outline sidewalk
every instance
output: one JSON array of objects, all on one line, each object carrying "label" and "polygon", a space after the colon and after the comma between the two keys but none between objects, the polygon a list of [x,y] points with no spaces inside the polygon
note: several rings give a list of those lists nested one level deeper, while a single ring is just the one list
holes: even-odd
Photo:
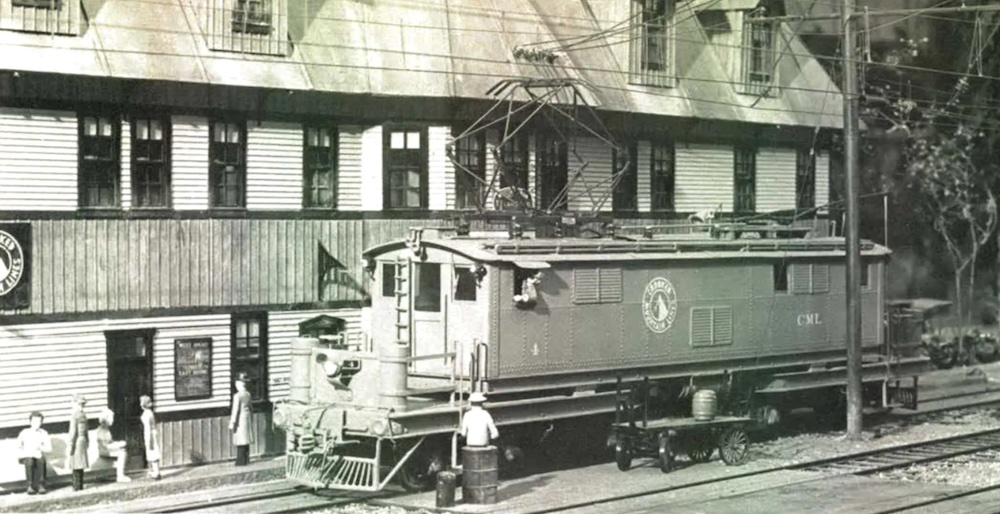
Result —
[{"label": "sidewalk", "polygon": [[133,481],[129,483],[116,483],[113,478],[87,481],[83,491],[73,491],[68,477],[58,477],[49,481],[49,493],[45,495],[27,495],[23,488],[16,492],[0,495],[0,512],[46,512],[104,505],[111,511],[114,504],[135,499],[183,493],[238,484],[261,482],[283,478],[285,461],[283,456],[253,459],[249,466],[235,467],[232,461],[189,467],[180,467],[162,470],[162,478],[154,481],[145,475],[145,471],[130,473]]}]

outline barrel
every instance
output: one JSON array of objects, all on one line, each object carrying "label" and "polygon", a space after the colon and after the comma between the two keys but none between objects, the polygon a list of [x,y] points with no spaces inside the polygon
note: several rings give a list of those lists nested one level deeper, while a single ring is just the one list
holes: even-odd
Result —
[{"label": "barrel", "polygon": [[318,339],[306,337],[292,338],[290,351],[291,355],[291,369],[298,371],[289,375],[289,400],[305,404],[310,402],[310,374],[299,370],[308,370],[312,369],[310,365],[312,354],[312,350],[318,346],[320,342]]},{"label": "barrel", "polygon": [[436,507],[441,508],[447,508],[455,505],[456,477],[455,473],[448,471],[443,471],[438,473],[437,477],[436,498]]},{"label": "barrel", "polygon": [[410,353],[409,344],[389,343],[381,346],[379,360],[380,366],[380,406],[398,411],[406,410],[407,405],[406,401],[408,382],[408,369]]},{"label": "barrel", "polygon": [[498,453],[496,446],[467,446],[463,448],[462,493],[464,502],[470,504],[493,504],[497,502],[498,477]]},{"label": "barrel", "polygon": [[715,391],[710,389],[697,390],[694,395],[692,403],[692,415],[696,421],[710,421],[715,417],[717,409],[717,400]]}]

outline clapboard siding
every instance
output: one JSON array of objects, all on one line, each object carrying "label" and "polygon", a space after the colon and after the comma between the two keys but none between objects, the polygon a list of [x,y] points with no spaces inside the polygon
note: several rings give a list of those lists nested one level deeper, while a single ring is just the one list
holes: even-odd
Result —
[{"label": "clapboard siding", "polygon": [[261,125],[249,124],[247,139],[247,209],[296,210],[302,208],[303,148],[302,125],[286,123],[265,122]]},{"label": "clapboard siding", "polygon": [[344,309],[346,310],[277,312],[269,314],[268,325],[269,352],[268,361],[270,382],[269,387],[269,399],[275,401],[287,398],[289,391],[289,382],[291,371],[290,343],[292,339],[299,336],[299,323],[320,315],[328,315],[346,320],[346,333],[357,333],[361,331],[360,309]]},{"label": "clapboard siding", "polygon": [[123,209],[130,209],[132,204],[131,173],[131,123],[128,119],[122,121],[121,126],[121,143],[120,162],[121,176],[120,180],[121,188],[121,205]]},{"label": "clapboard siding", "polygon": [[637,204],[639,212],[651,212],[651,144],[649,141],[641,140],[637,144],[637,198],[638,202]]},{"label": "clapboard siding", "polygon": [[78,134],[76,113],[17,109],[0,109],[0,200],[0,210],[75,210],[77,206],[77,187]]},{"label": "clapboard siding", "polygon": [[364,129],[356,126],[338,126],[339,137],[338,160],[338,209],[346,211],[357,211],[363,209],[362,178],[363,161],[362,144]]},{"label": "clapboard siding", "polygon": [[[570,143],[568,159],[569,210],[588,212],[596,210],[610,211],[612,206],[611,196],[612,160],[612,149],[595,137],[579,137]],[[580,176],[575,176],[577,171],[585,165]]]},{"label": "clapboard siding", "polygon": [[[677,212],[689,212],[717,208],[721,203],[723,211],[731,211],[733,206],[733,186],[734,164],[733,150],[732,146],[697,144],[678,142],[675,149],[676,161],[676,180],[675,184],[676,208]],[[640,171],[640,177],[645,172]]]},{"label": "clapboard siding", "polygon": [[171,121],[172,125],[172,171],[173,207],[179,210],[203,210],[209,207],[208,171],[209,167],[209,138],[208,121],[204,118],[184,116],[174,116]]},{"label": "clapboard siding", "polygon": [[[815,192],[816,196],[815,203],[817,207],[824,206],[830,202],[829,194],[830,188],[830,154],[827,152],[819,152],[816,157]],[[820,210],[826,212],[826,208]]]},{"label": "clapboard siding", "polygon": [[428,207],[432,210],[440,210],[453,209],[455,204],[455,188],[454,165],[446,154],[446,145],[451,136],[451,131],[450,127],[430,126],[428,131]]},{"label": "clapboard siding", "polygon": [[13,6],[12,0],[0,0],[0,29],[74,36],[79,35],[83,22],[81,21],[80,2],[68,0],[61,2],[59,10],[29,7]]},{"label": "clapboard siding", "polygon": [[[162,308],[183,308],[197,306],[266,305],[324,301],[361,301],[365,288],[359,256],[364,249],[406,235],[414,220],[278,220],[230,219],[178,220],[156,219],[125,220],[48,220],[32,222],[33,242],[32,305],[17,314],[79,313]],[[318,293],[318,249],[320,244],[345,267],[342,271],[328,273],[322,294]],[[441,220],[426,220],[428,226],[448,222]]]},{"label": "clapboard siding", "polygon": [[758,212],[765,213],[780,210],[794,209],[796,205],[796,176],[797,150],[793,148],[760,148],[757,155],[756,180],[756,208]]},{"label": "clapboard siding", "polygon": [[383,130],[381,126],[366,128],[362,137],[362,209],[375,211],[383,209]]}]

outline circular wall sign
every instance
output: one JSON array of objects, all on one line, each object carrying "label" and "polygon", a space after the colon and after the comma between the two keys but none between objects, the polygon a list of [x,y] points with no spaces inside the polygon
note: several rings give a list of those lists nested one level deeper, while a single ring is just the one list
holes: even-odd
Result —
[{"label": "circular wall sign", "polygon": [[21,280],[24,267],[24,257],[22,248],[20,244],[12,235],[5,231],[0,230],[0,296],[4,296],[14,289]]}]

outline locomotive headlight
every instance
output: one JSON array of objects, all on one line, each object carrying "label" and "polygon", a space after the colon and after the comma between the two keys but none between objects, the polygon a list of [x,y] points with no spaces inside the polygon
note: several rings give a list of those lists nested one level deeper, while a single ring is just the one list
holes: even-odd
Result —
[{"label": "locomotive headlight", "polygon": [[339,375],[341,371],[341,367],[335,362],[331,360],[326,360],[322,365],[324,372],[328,378],[333,378]]},{"label": "locomotive headlight", "polygon": [[373,422],[370,427],[372,432],[379,436],[383,436],[387,434],[388,430],[388,424],[386,420],[380,419]]}]

